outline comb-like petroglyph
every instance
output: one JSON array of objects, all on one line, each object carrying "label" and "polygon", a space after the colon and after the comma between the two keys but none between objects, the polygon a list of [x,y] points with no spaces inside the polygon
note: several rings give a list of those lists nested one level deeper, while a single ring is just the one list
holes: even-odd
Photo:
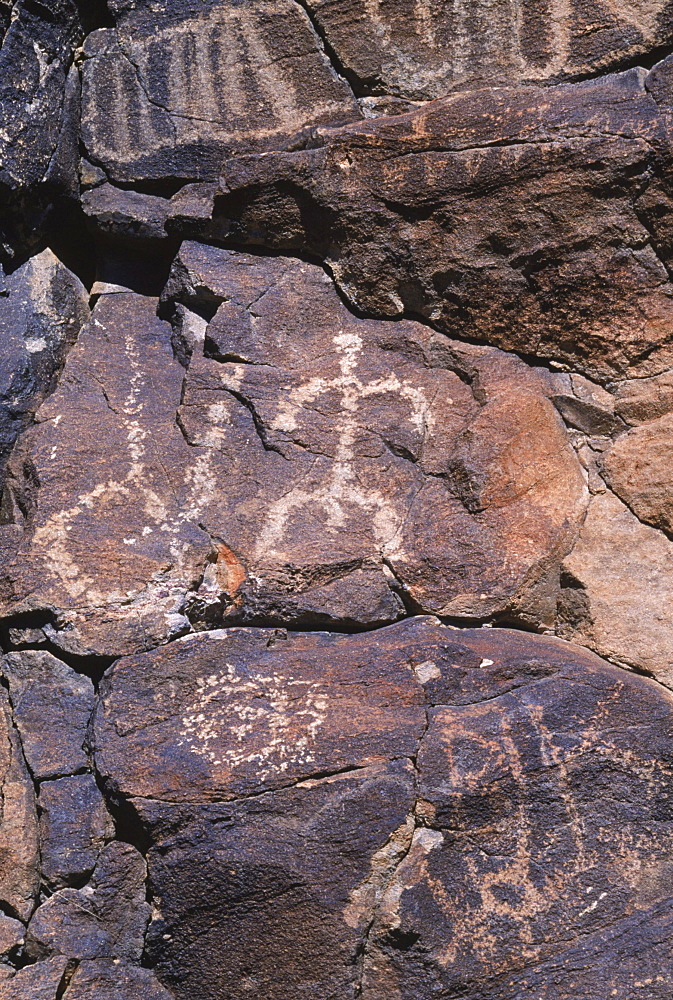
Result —
[{"label": "comb-like petroglyph", "polygon": [[438,98],[455,89],[475,89],[512,82],[548,81],[580,76],[617,66],[673,39],[673,18],[667,0],[650,3],[632,3],[619,0],[573,0],[569,3],[552,0],[457,0],[448,3],[420,0],[307,0],[307,5],[349,78],[366,93],[390,93],[418,100]]},{"label": "comb-like petroglyph", "polygon": [[298,141],[304,131],[317,125],[338,124],[362,117],[349,85],[334,72],[304,10],[293,0],[267,0],[253,5],[221,0],[184,13],[184,3],[168,2],[149,18],[143,8],[122,13],[117,29],[103,28],[91,34],[86,41],[83,75],[83,138],[89,158],[103,167],[109,178],[118,182],[216,180],[223,160],[234,152],[281,148]]}]

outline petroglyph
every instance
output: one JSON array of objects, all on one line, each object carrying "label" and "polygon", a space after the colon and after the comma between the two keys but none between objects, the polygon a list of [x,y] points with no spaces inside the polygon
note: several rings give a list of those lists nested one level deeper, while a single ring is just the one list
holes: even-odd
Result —
[{"label": "petroglyph", "polygon": [[224,766],[231,770],[253,766],[262,782],[273,772],[284,772],[292,765],[310,764],[316,759],[312,749],[318,730],[324,722],[328,701],[324,683],[290,678],[280,674],[242,676],[234,664],[226,663],[223,670],[207,677],[198,677],[196,683],[197,692],[194,703],[186,707],[182,722],[180,746],[187,744],[192,752],[205,758],[216,767]]},{"label": "petroglyph", "polygon": [[388,92],[414,99],[437,98],[455,89],[511,82],[532,82],[554,80],[617,64],[631,56],[671,39],[673,24],[666,0],[643,3],[610,0],[606,3],[571,4],[564,0],[456,0],[448,4],[437,0],[399,0],[394,5],[384,0],[308,0],[308,5],[343,65],[374,93]]},{"label": "petroglyph", "polygon": [[222,158],[236,150],[278,148],[307,126],[348,121],[361,116],[349,87],[333,72],[303,10],[292,0],[267,0],[253,6],[222,0],[197,18],[154,25],[150,35],[124,23],[119,29],[100,29],[87,38],[83,96],[84,139],[91,157],[119,179],[168,174],[198,179],[215,178]]}]

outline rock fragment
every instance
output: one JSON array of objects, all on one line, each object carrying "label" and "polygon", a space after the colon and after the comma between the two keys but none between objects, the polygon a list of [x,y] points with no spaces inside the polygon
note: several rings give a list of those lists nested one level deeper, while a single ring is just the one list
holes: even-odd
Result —
[{"label": "rock fragment", "polygon": [[143,953],[145,934],[151,910],[146,901],[146,867],[143,857],[131,845],[114,841],[101,851],[91,881],[81,890],[66,888],[56,892],[37,909],[28,926],[26,948],[29,955],[38,960],[54,953],[78,960],[111,959],[138,964]]},{"label": "rock fragment", "polygon": [[89,315],[88,294],[79,279],[59,262],[51,250],[46,250],[31,259],[5,278],[4,290],[0,298],[0,484],[4,465],[17,436],[45,397],[54,387],[69,348],[73,345],[81,327]]},{"label": "rock fragment", "polygon": [[558,633],[565,637],[588,646],[600,654],[629,667],[646,671],[668,686],[673,684],[673,647],[671,643],[671,604],[673,592],[673,543],[661,532],[643,523],[613,494],[606,492],[593,498],[576,546],[564,562],[565,572],[559,605]]},{"label": "rock fragment", "polygon": [[67,990],[64,995],[64,1000],[172,1000],[172,995],[160,985],[151,970],[125,965],[117,961],[85,961],[80,964],[74,974]]},{"label": "rock fragment", "polygon": [[84,746],[95,697],[93,684],[89,678],[77,673],[62,661],[46,651],[25,650],[8,654],[0,660],[0,673],[7,683],[13,708],[15,723],[20,734],[26,761],[33,776],[39,780],[67,775],[89,768],[89,762]]},{"label": "rock fragment", "polygon": [[68,962],[63,956],[57,956],[34,965],[27,966],[6,982],[0,982],[0,1000],[57,1000],[62,988],[66,985]]},{"label": "rock fragment", "polygon": [[41,871],[44,880],[52,890],[69,886],[80,887],[91,875],[103,846],[114,836],[114,827],[101,793],[92,774],[80,774],[40,783],[38,799],[40,818]]}]

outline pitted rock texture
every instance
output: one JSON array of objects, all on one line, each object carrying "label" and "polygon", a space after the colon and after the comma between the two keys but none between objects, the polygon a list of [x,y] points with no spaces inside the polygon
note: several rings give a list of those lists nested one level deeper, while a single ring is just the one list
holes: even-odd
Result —
[{"label": "pitted rock texture", "polygon": [[582,75],[614,66],[673,39],[673,20],[669,5],[663,0],[653,3],[598,2],[594,0],[577,0],[559,7],[542,0],[519,0],[491,3],[480,0],[461,0],[448,4],[419,0],[307,0],[307,5],[349,79],[366,92],[395,94],[415,99],[440,98],[453,89],[476,89],[487,85],[500,86],[504,83],[542,81]]},{"label": "pitted rock texture", "polygon": [[[137,813],[152,844],[148,857],[157,915],[149,934],[158,974],[178,997],[244,998],[252,988],[271,998],[303,993],[315,997],[426,997],[432,994],[535,998],[553,981],[557,999],[590,995],[599,979],[607,997],[630,998],[640,975],[652,976],[648,997],[664,998],[673,981],[663,956],[671,935],[671,741],[672,697],[651,681],[634,676],[558,640],[499,630],[454,630],[430,618],[401,623],[363,636],[342,636],[243,629],[181,639],[162,650],[120,660],[106,676],[95,724],[96,760],[103,776]],[[627,939],[644,952],[631,968],[619,942]],[[215,961],[223,938],[229,942],[227,963]],[[214,913],[213,894],[223,903]]]},{"label": "pitted rock texture", "polygon": [[159,4],[138,3],[117,5],[117,27],[96,30],[86,40],[83,73],[82,135],[88,158],[101,166],[111,180],[124,183],[216,179],[223,160],[233,152],[285,148],[297,142],[308,128],[356,120],[363,115],[347,83],[334,72],[303,8],[293,0],[263,0],[252,5],[231,0],[208,0],[197,5],[175,0],[164,0]]}]

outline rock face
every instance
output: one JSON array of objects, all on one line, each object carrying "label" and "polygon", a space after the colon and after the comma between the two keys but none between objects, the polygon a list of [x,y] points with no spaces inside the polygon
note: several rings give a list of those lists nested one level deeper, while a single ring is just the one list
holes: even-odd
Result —
[{"label": "rock face", "polygon": [[585,482],[555,410],[545,396],[546,380],[499,352],[453,344],[414,323],[393,324],[358,319],[347,312],[322,269],[284,258],[263,262],[249,256],[187,244],[177,260],[165,297],[183,302],[173,339],[187,357],[184,308],[219,305],[209,325],[195,321],[202,338],[194,344],[187,374],[169,355],[171,327],[154,317],[156,302],[127,294],[104,295],[68,360],[59,388],[39,412],[37,426],[21,439],[40,485],[7,583],[12,607],[59,609],[62,629],[53,640],[108,655],[146,647],[189,628],[236,620],[373,625],[404,615],[404,603],[444,615],[479,619],[509,612],[552,620],[559,561],[572,547],[585,507]]},{"label": "rock face", "polygon": [[669,119],[646,89],[646,73],[636,70],[573,86],[506,88],[452,96],[403,115],[317,133],[310,150],[240,158],[224,166],[222,189],[215,208],[221,234],[284,249],[307,250],[327,258],[344,293],[357,308],[379,316],[398,316],[405,311],[423,315],[448,334],[475,337],[508,350],[563,362],[595,379],[623,377],[630,368],[643,374],[658,373],[671,364],[670,326],[671,290],[668,273],[657,251],[667,260],[658,220],[668,207],[666,182],[654,180],[669,156]]},{"label": "rock face", "polygon": [[[536,997],[553,981],[557,998],[589,996],[595,983],[610,984],[606,995],[627,998],[640,975],[655,975],[670,936],[671,865],[671,697],[650,681],[626,673],[561,641],[497,630],[450,630],[433,619],[419,619],[359,637],[234,629],[180,640],[160,651],[118,661],[104,682],[95,728],[99,770],[144,821],[152,841],[148,863],[158,914],[151,932],[159,974],[177,997],[244,997],[253,989],[269,997],[286,997],[289,991],[314,996],[423,997],[439,991],[473,997]],[[618,942],[626,939],[645,953],[631,969]],[[665,973],[648,995],[663,998],[673,982],[664,962]],[[215,960],[223,939],[229,942],[226,964]],[[214,893],[222,906],[213,914]]]},{"label": "rock face", "polygon": [[348,78],[367,92],[399,95],[414,99],[438,98],[455,89],[501,86],[504,82],[543,81],[581,75],[620,64],[650,48],[670,42],[673,35],[670,7],[663,0],[650,4],[574,2],[562,8],[530,0],[492,3],[461,1],[447,5],[418,0],[395,0],[386,4],[379,0],[306,0],[321,34],[326,38]]},{"label": "rock face", "polygon": [[101,165],[111,180],[118,182],[166,182],[216,179],[223,159],[235,152],[284,148],[297,142],[309,127],[347,122],[362,116],[349,86],[333,71],[305,12],[295,0],[265,0],[252,6],[231,0],[212,0],[196,5],[176,0],[163,0],[158,4],[136,3],[111,5],[117,15],[117,27],[98,29],[88,37],[84,51],[82,135],[89,158]]},{"label": "rock face", "polygon": [[673,5],[663,0],[454,0],[450,3],[350,0],[0,0],[0,1000],[669,1000],[673,993],[673,473]]}]

